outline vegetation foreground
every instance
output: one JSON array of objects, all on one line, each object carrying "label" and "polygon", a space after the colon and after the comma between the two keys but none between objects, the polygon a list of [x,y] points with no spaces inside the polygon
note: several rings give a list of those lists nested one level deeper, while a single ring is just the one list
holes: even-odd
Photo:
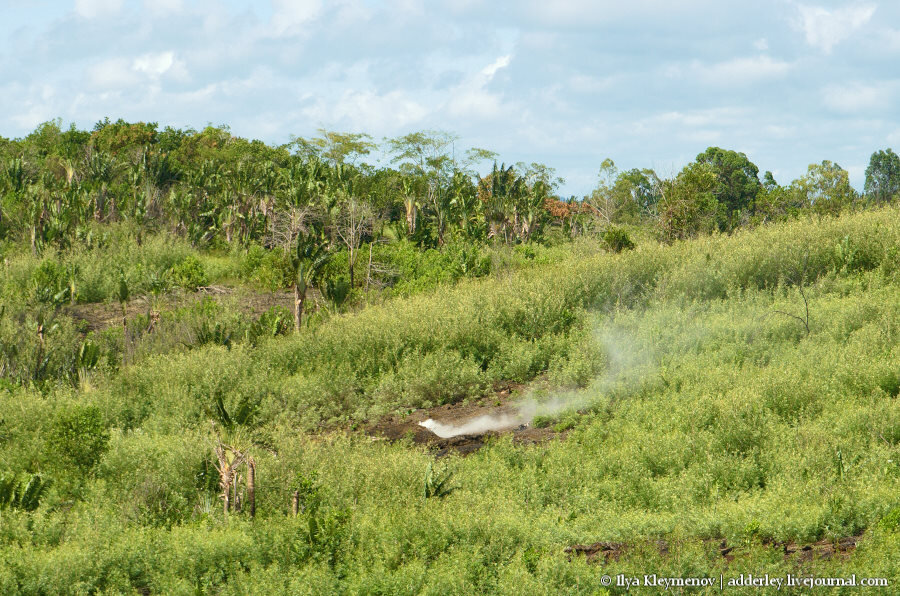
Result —
[{"label": "vegetation foreground", "polygon": [[[143,356],[117,370],[83,364],[74,384],[6,384],[0,393],[0,456],[6,483],[52,479],[34,499],[8,499],[0,517],[0,591],[7,593],[341,593],[603,592],[602,574],[690,576],[755,574],[882,577],[899,582],[900,540],[900,409],[900,219],[894,207],[833,219],[795,222],[668,245],[645,243],[630,252],[612,255],[582,242],[554,262],[337,315],[302,333],[220,345],[215,342]],[[524,447],[501,435],[470,456],[439,459],[410,443],[373,441],[353,425],[384,413],[483,396],[500,380],[530,382],[530,395],[539,401],[563,396],[577,406],[540,422],[568,432],[557,440]],[[245,507],[223,513],[216,450],[255,462],[255,517],[246,505],[247,467],[235,466]],[[858,537],[853,552],[801,561],[781,545]],[[613,558],[588,560],[566,547],[605,541],[629,545]],[[10,281],[26,259],[6,264]],[[151,240],[139,250],[145,255],[159,245]],[[5,338],[15,323],[3,318]],[[723,557],[721,540],[734,548]]]},{"label": "vegetation foreground", "polygon": [[[232,137],[223,129],[157,132],[155,125],[104,122],[90,134],[48,122],[23,141],[0,140],[0,442],[0,594],[394,594],[703,592],[808,593],[804,586],[727,586],[738,577],[882,578],[888,586],[827,588],[832,593],[896,593],[900,580],[900,276],[900,160],[890,150],[874,154],[863,196],[851,189],[845,171],[828,161],[785,188],[759,173],[744,155],[712,147],[670,181],[647,170],[618,173],[604,162],[605,181],[585,201],[561,200],[546,166],[497,166],[481,177],[454,160],[449,136],[417,133],[388,142],[399,169],[352,165],[374,147],[365,136],[331,134],[278,149]],[[475,452],[435,451],[408,435],[381,436],[386,420],[420,420],[463,404],[475,412],[518,404],[539,415],[527,418],[542,440],[524,445],[514,432],[489,433]],[[624,580],[653,574],[660,578],[713,578],[706,587],[634,586]]]}]

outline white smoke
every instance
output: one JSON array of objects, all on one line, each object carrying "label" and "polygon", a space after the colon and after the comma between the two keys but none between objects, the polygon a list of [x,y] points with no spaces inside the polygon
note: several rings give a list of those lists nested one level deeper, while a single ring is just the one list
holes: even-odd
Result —
[{"label": "white smoke", "polygon": [[458,426],[442,423],[430,418],[418,423],[441,438],[450,438],[462,435],[480,435],[492,430],[497,431],[517,427],[530,421],[518,415],[509,415],[505,414],[500,416],[490,415],[483,415],[469,420]]},{"label": "white smoke", "polygon": [[596,379],[586,391],[558,394],[548,400],[528,399],[516,405],[514,413],[480,415],[457,425],[445,423],[430,418],[418,423],[441,438],[450,438],[463,435],[480,435],[490,431],[502,431],[530,424],[536,416],[552,416],[564,411],[583,408],[624,378],[631,371],[637,372],[639,377],[648,374],[647,366],[653,367],[652,360],[647,352],[634,348],[634,342],[620,331],[611,329],[605,329],[595,334],[595,340],[602,345],[606,359],[606,371]]},{"label": "white smoke", "polygon": [[502,431],[530,424],[536,416],[550,416],[565,410],[579,407],[587,403],[586,397],[573,394],[566,396],[558,396],[548,401],[540,402],[530,399],[515,405],[515,413],[494,414],[477,416],[458,425],[443,423],[430,418],[418,423],[441,438],[450,438],[463,435],[480,435],[490,431]]}]

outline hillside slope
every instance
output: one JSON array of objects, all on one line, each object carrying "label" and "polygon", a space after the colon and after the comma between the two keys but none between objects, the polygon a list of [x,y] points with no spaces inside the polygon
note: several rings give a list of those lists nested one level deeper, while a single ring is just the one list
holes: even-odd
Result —
[{"label": "hillside slope", "polygon": [[[668,245],[646,244],[617,256],[583,246],[559,262],[477,280],[331,317],[298,335],[155,353],[69,386],[0,388],[0,461],[9,487],[37,474],[52,481],[37,507],[9,506],[0,511],[0,592],[5,593],[486,593],[625,593],[602,576],[655,574],[680,577],[805,574],[888,578],[894,592],[900,572],[900,210],[885,209],[832,219],[804,220]],[[411,440],[376,441],[361,429],[379,418],[466,400],[493,403],[495,389],[512,384],[531,414],[529,423],[567,432],[530,446],[500,433],[472,454],[439,458]],[[223,514],[216,446],[235,467],[243,511]],[[240,456],[254,459],[255,518],[249,514],[248,466],[239,466]]]}]

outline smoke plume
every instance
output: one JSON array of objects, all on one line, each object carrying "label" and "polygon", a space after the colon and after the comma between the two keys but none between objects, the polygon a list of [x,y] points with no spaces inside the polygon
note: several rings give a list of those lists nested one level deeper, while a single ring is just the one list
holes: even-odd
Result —
[{"label": "smoke plume", "polygon": [[[604,361],[604,372],[593,381],[587,390],[562,393],[540,401],[530,398],[515,405],[513,413],[491,414],[477,416],[457,425],[445,423],[430,418],[418,423],[443,439],[464,435],[480,435],[490,431],[503,431],[529,424],[538,416],[552,416],[564,411],[583,408],[607,391],[616,383],[622,381],[625,375],[653,364],[648,352],[634,348],[634,342],[620,331],[612,329],[605,329],[596,333],[594,338],[601,347]],[[648,370],[641,370],[638,375],[646,374]]]}]

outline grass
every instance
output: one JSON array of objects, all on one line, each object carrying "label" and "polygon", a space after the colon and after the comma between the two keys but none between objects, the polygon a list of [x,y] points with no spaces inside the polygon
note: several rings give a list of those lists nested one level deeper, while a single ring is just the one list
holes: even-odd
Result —
[{"label": "grass", "polygon": [[[665,246],[646,242],[616,256],[583,244],[560,258],[325,318],[297,335],[147,354],[131,367],[98,371],[89,386],[54,385],[42,391],[13,385],[0,389],[0,467],[11,474],[45,473],[54,483],[36,512],[0,511],[0,593],[329,593],[604,593],[602,574],[735,577],[741,573],[884,577],[896,586],[900,556],[900,415],[896,406],[900,386],[900,219],[894,208],[833,219],[807,220]],[[524,447],[502,436],[468,457],[441,460],[455,490],[440,498],[422,498],[433,456],[402,441],[391,445],[348,430],[346,424],[387,412],[477,397],[507,379],[532,383],[550,397],[564,394],[578,407],[541,421],[566,431],[565,439]],[[249,444],[258,463],[258,516],[222,515],[212,467],[214,431]],[[108,439],[96,464],[84,471],[60,466],[58,424],[74,411],[102,412]],[[799,563],[770,544],[837,539],[861,535],[852,557]],[[589,564],[564,552],[566,545],[621,541],[631,546],[619,560]],[[243,424],[212,431],[217,397],[228,412],[250,411]],[[302,486],[304,509],[291,517],[291,493]],[[810,334],[798,320],[774,311],[802,314],[808,298]],[[722,539],[735,548],[730,564],[717,551]],[[660,554],[652,541],[666,539],[670,553]]]}]

